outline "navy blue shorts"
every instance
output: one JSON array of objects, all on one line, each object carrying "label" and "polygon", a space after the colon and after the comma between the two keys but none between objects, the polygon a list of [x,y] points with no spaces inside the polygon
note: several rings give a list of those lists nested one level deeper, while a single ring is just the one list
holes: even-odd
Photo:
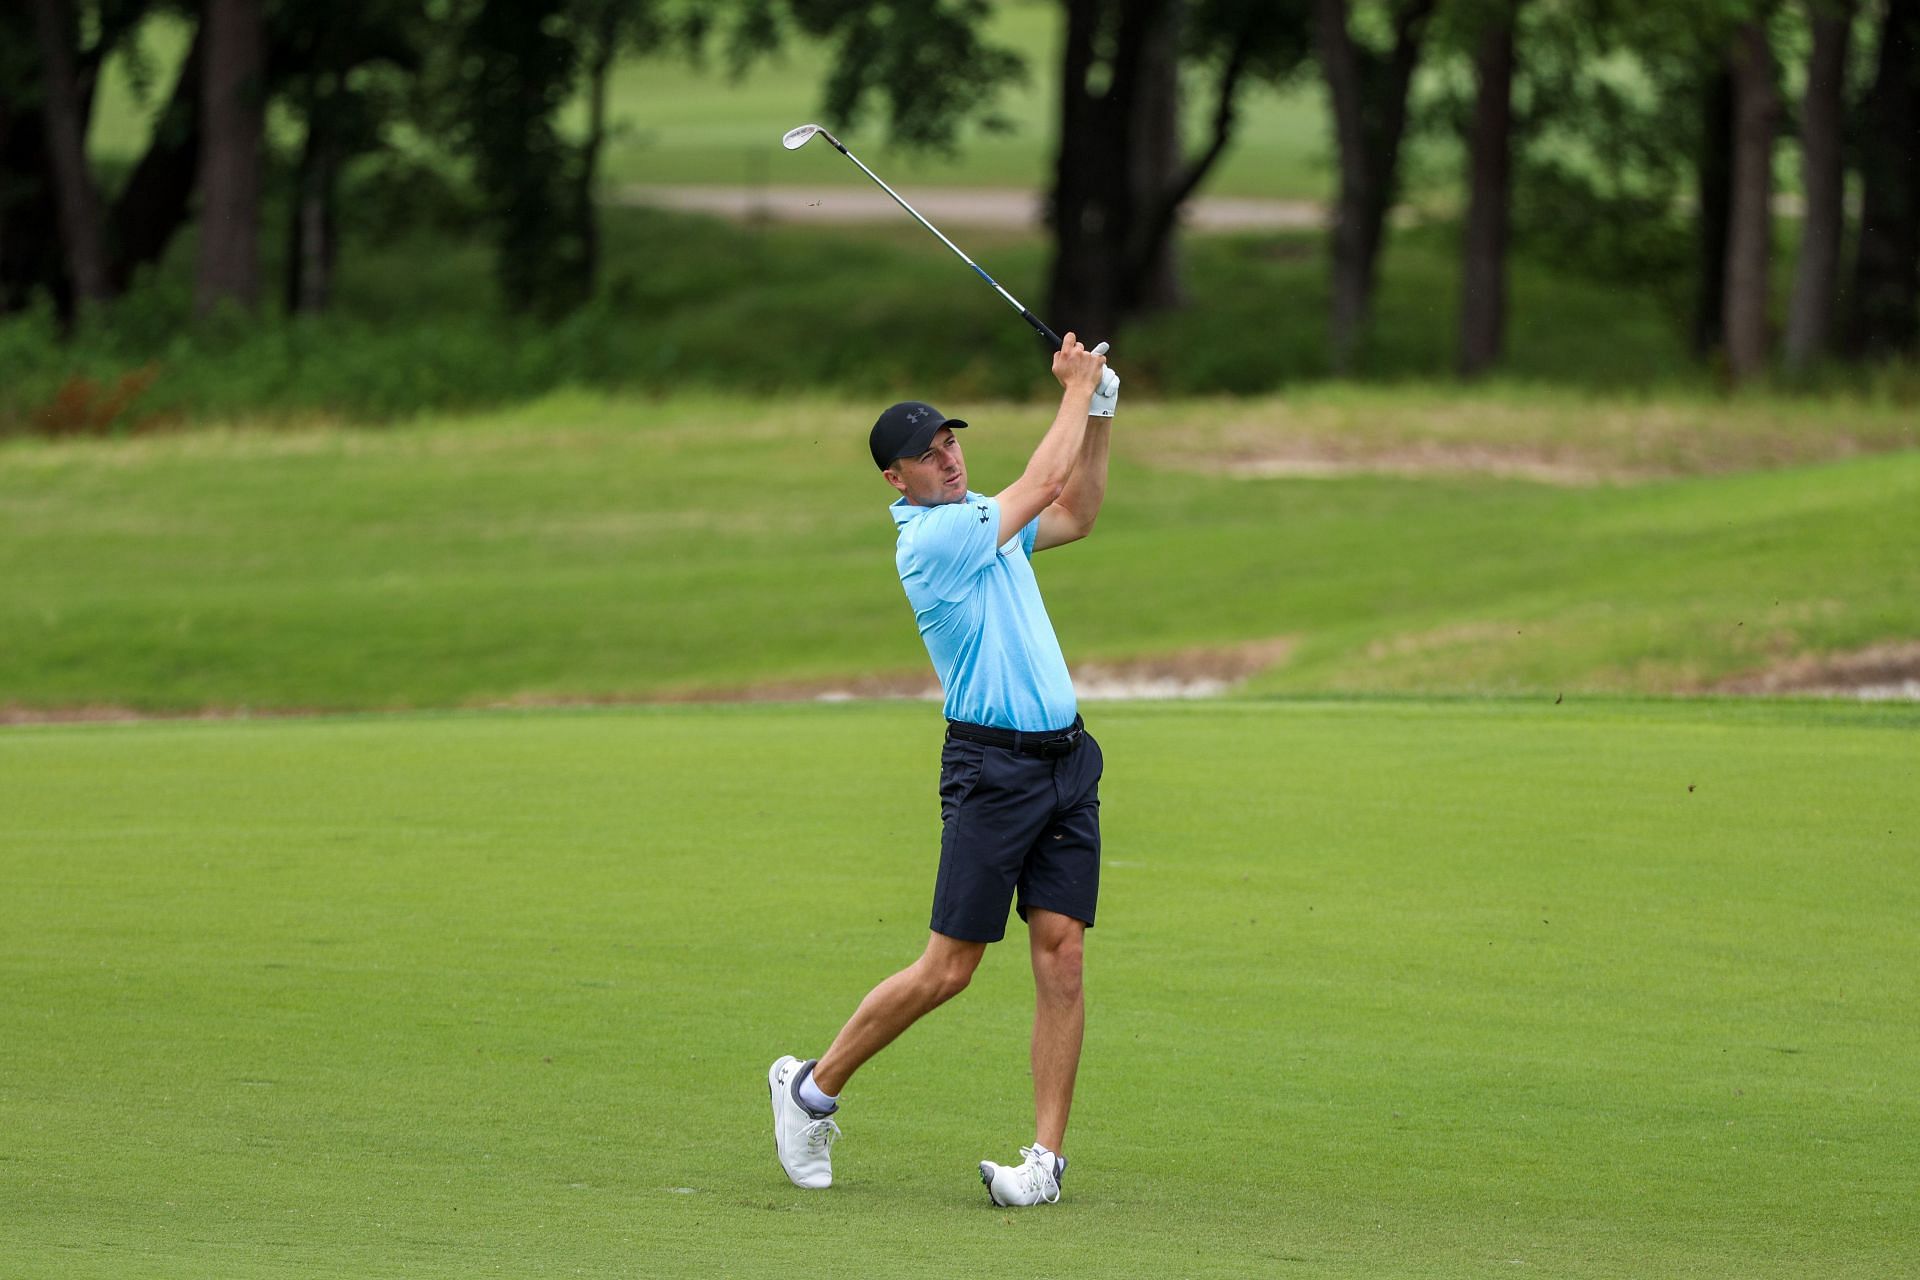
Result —
[{"label": "navy blue shorts", "polygon": [[1016,899],[1022,921],[1034,907],[1057,912],[1093,925],[1098,892],[1100,850],[1098,786],[1104,758],[1097,742],[1082,730],[1072,751],[1053,759],[959,738],[950,731],[943,750],[939,792],[943,825],[940,860],[931,919],[932,931],[961,940],[995,942],[1005,936],[1008,908]]}]

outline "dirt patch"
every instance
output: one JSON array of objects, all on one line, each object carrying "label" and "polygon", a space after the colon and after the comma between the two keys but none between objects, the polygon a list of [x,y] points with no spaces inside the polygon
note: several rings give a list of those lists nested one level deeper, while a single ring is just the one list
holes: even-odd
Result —
[{"label": "dirt patch", "polygon": [[1796,657],[1762,670],[1731,677],[1712,686],[1710,692],[1765,695],[1811,695],[1855,698],[1865,700],[1920,700],[1920,640],[1875,645],[1852,653]]},{"label": "dirt patch", "polygon": [[1146,460],[1157,465],[1242,479],[1293,478],[1336,478],[1361,474],[1494,476],[1572,487],[1641,482],[1670,472],[1664,467],[1631,464],[1552,440],[1498,438],[1497,432],[1482,430],[1477,438],[1456,433],[1455,424],[1434,422],[1428,413],[1415,423],[1397,423],[1392,435],[1375,423],[1359,427],[1318,407],[1285,411],[1277,418],[1230,418],[1208,423],[1175,424],[1154,433],[1155,444]]},{"label": "dirt patch", "polygon": [[[1070,666],[1077,695],[1089,701],[1212,697],[1289,658],[1297,642],[1294,637],[1275,637],[1238,645],[1184,649],[1140,658],[1077,663]],[[677,691],[649,699],[654,702],[837,701],[878,698],[939,700],[942,692],[931,673],[912,672],[798,681],[776,681],[731,688]]]},{"label": "dirt patch", "polygon": [[1490,645],[1523,632],[1526,624],[1506,621],[1477,621],[1454,624],[1428,631],[1399,634],[1369,643],[1365,655],[1368,661],[1375,662],[1424,655],[1454,649]]},{"label": "dirt patch", "polygon": [[[1287,660],[1297,643],[1294,637],[1279,637],[1230,646],[1185,649],[1147,657],[1075,664],[1073,674],[1077,695],[1088,700],[1168,699],[1208,697],[1224,693],[1254,675]],[[915,671],[753,683],[749,685],[676,690],[648,695],[577,696],[530,694],[472,704],[470,709],[548,709],[780,701],[846,701],[866,699],[940,700],[941,690],[930,672]],[[207,708],[174,712],[147,712],[110,703],[64,708],[0,706],[0,725],[130,722],[148,720],[219,720],[314,717],[336,714],[379,714],[375,712],[330,712],[308,709]]]},{"label": "dirt patch", "polygon": [[1233,646],[1186,649],[1150,657],[1112,662],[1086,662],[1072,666],[1077,695],[1090,700],[1213,697],[1290,658],[1298,639],[1285,635]]},{"label": "dirt patch", "polygon": [[1298,441],[1261,456],[1223,459],[1217,468],[1233,478],[1336,478],[1361,474],[1421,477],[1436,475],[1477,475],[1570,487],[1633,483],[1657,477],[1661,473],[1580,463],[1481,446],[1430,444],[1354,451],[1327,441]]},{"label": "dirt patch", "polygon": [[50,724],[117,723],[156,720],[193,720],[220,721],[254,719],[313,718],[331,715],[366,714],[305,708],[259,709],[244,707],[213,707],[174,711],[146,711],[116,704],[93,704],[69,707],[42,708],[0,704],[0,726]]},{"label": "dirt patch", "polygon": [[816,679],[761,682],[742,686],[704,687],[670,691],[637,701],[668,704],[779,701],[846,701],[866,699],[937,699],[941,694],[931,672],[870,673],[857,677],[824,677]]},{"label": "dirt patch", "polygon": [[1778,468],[1917,447],[1920,438],[1907,413],[1861,404],[1840,409],[1815,405],[1682,400],[1668,403],[1557,398],[1515,392],[1506,398],[1476,398],[1453,391],[1364,393],[1335,388],[1255,401],[1197,401],[1139,410],[1152,429],[1127,437],[1137,457],[1151,465],[1241,478],[1324,477],[1370,474],[1488,476],[1564,486],[1634,484],[1662,478]]}]

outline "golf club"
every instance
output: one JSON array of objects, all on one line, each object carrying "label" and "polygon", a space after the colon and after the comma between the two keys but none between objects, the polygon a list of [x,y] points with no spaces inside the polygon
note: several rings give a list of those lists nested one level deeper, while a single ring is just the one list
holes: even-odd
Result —
[{"label": "golf club", "polygon": [[[1062,346],[1062,340],[1056,333],[1015,298],[877,175],[847,149],[838,139],[822,126],[810,123],[791,128],[782,138],[783,148],[796,151],[817,135],[825,138],[832,146],[856,165],[897,203],[960,258],[1019,313],[1021,317],[1057,350]],[[1108,345],[1103,342],[1096,349],[1095,354],[1104,354]]]}]

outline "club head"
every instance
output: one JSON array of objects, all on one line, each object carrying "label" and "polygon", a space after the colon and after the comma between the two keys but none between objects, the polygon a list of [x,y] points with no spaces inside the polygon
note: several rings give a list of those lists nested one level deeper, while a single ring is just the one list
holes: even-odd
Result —
[{"label": "club head", "polygon": [[[826,130],[817,124],[807,123],[796,127],[786,132],[781,139],[782,146],[789,150],[796,150],[803,146],[817,134],[827,134]],[[831,134],[826,135],[831,139]]]}]

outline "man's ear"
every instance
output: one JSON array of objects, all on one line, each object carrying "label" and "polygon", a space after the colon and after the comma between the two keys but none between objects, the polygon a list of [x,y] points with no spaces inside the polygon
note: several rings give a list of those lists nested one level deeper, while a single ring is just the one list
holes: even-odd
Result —
[{"label": "man's ear", "polygon": [[883,476],[893,488],[904,496],[907,492],[907,484],[895,469],[890,467],[882,472]]}]

